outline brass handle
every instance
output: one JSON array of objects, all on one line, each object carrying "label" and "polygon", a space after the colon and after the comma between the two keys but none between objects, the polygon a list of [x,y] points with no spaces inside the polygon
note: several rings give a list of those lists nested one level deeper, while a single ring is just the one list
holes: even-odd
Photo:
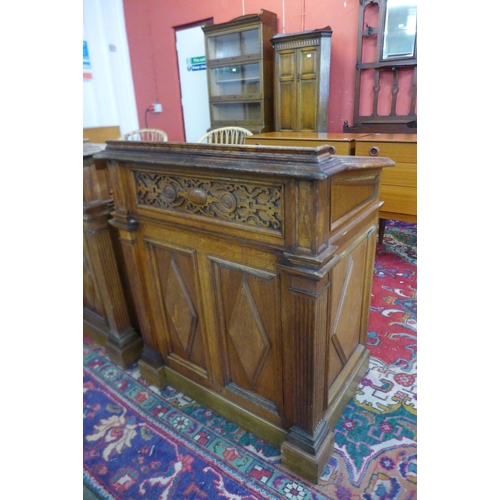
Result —
[{"label": "brass handle", "polygon": [[369,150],[370,157],[371,156],[378,156],[379,152],[379,148],[375,146]]}]

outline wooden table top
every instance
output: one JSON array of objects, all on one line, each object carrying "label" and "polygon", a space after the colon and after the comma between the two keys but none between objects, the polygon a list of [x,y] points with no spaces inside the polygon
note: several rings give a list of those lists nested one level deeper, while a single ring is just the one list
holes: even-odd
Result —
[{"label": "wooden table top", "polygon": [[[360,134],[356,139],[356,141],[361,142],[379,141],[382,142],[398,142],[417,143],[417,134],[404,134],[382,133],[372,133],[370,134]],[[358,135],[356,134],[350,134],[353,135]]]},{"label": "wooden table top", "polygon": [[351,141],[368,134],[342,133],[314,132],[295,132],[282,131],[278,132],[270,132],[259,134],[255,134],[252,136],[248,136],[249,138],[284,139],[292,139],[297,141],[304,140],[315,140],[338,141]]}]

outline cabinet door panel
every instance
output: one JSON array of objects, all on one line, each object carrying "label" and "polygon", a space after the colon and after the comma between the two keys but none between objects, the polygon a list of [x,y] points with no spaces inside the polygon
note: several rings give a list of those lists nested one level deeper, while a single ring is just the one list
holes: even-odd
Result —
[{"label": "cabinet door panel", "polygon": [[280,81],[285,80],[295,80],[295,51],[282,51],[280,54],[278,64],[278,77]]},{"label": "cabinet door panel", "polygon": [[314,79],[308,80],[302,79],[299,83],[298,98],[298,105],[297,110],[298,114],[297,118],[298,122],[298,129],[302,131],[316,131],[317,105],[316,107],[317,99],[317,89],[316,80]]},{"label": "cabinet door panel", "polygon": [[304,49],[300,50],[298,54],[299,60],[299,64],[298,73],[301,78],[307,78],[316,79],[318,70],[317,67],[317,51],[314,47],[313,49]]},{"label": "cabinet door panel", "polygon": [[152,298],[158,311],[156,328],[161,351],[164,361],[168,364],[174,363],[176,368],[178,363],[184,365],[180,369],[184,371],[191,370],[197,374],[206,373],[207,367],[205,356],[204,338],[201,313],[197,282],[197,269],[196,252],[192,249],[153,240],[146,240],[149,256],[148,260],[149,274],[153,278],[156,292]]},{"label": "cabinet door panel", "polygon": [[278,413],[281,406],[281,383],[280,354],[281,348],[279,304],[280,283],[278,274],[253,267],[243,266],[240,263],[213,259],[213,269],[220,322],[220,333],[225,348],[225,387],[239,396],[274,413]]},{"label": "cabinet door panel", "polygon": [[291,131],[295,129],[295,118],[294,114],[296,98],[295,95],[295,85],[294,81],[284,81],[280,83],[280,90],[279,113],[278,117],[279,119],[279,130],[289,130]]}]

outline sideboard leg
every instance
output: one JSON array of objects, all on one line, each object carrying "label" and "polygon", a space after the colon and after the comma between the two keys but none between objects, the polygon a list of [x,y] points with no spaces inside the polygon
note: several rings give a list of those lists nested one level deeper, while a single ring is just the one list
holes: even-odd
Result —
[{"label": "sideboard leg", "polygon": [[378,240],[380,244],[383,244],[383,240],[385,231],[386,223],[386,219],[380,218],[379,221],[379,227]]}]

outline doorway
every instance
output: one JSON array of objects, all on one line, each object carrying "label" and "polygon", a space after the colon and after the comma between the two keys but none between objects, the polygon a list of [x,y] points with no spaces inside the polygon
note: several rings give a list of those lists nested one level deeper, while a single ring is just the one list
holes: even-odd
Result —
[{"label": "doorway", "polygon": [[176,40],[176,45],[178,64],[185,138],[186,142],[197,142],[199,138],[205,134],[210,127],[210,117],[207,78],[206,71],[205,47],[204,34],[202,28],[208,21],[204,21],[188,27],[175,28]]}]

